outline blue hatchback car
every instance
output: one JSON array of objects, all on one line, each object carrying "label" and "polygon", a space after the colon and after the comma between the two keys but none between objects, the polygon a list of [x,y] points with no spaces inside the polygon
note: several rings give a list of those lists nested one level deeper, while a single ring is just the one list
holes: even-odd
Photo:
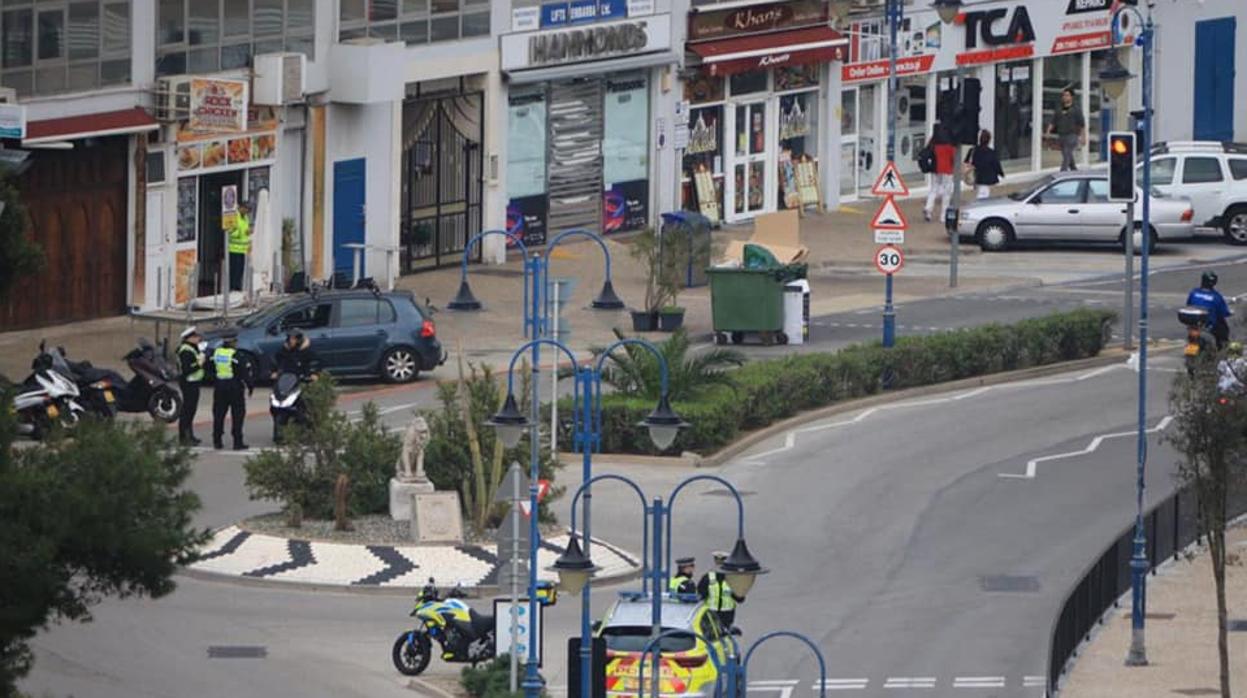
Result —
[{"label": "blue hatchback car", "polygon": [[[252,361],[258,378],[266,380],[274,369],[274,359],[288,330],[299,329],[308,337],[324,369],[337,376],[379,376],[387,382],[404,383],[415,380],[420,371],[428,371],[444,363],[446,354],[437,338],[430,311],[419,304],[412,293],[404,291],[380,292],[364,290],[331,290],[288,297],[243,318],[230,328],[238,333],[238,348],[244,359]],[[205,340],[213,347],[217,346],[226,328],[205,332]]]}]

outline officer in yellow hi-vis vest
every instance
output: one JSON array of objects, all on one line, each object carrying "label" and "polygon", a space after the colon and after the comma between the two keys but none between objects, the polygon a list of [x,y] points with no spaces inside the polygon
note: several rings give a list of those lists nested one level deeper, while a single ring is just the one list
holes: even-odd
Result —
[{"label": "officer in yellow hi-vis vest", "polygon": [[196,327],[192,326],[185,329],[180,336],[180,342],[176,352],[180,366],[179,385],[183,400],[183,404],[179,417],[179,441],[185,446],[195,446],[200,444],[200,440],[193,434],[193,425],[199,404],[200,388],[205,378],[207,359],[201,346],[202,338]]},{"label": "officer in yellow hi-vis vest", "polygon": [[228,241],[230,285],[231,290],[242,290],[246,260],[251,247],[250,222],[248,218],[251,206],[246,202],[239,202],[234,224],[228,232]]},{"label": "officer in yellow hi-vis vest", "polygon": [[695,558],[691,557],[684,557],[676,560],[677,574],[670,578],[668,592],[675,594],[691,594],[696,592],[696,586],[693,581]]},{"label": "officer in yellow hi-vis vest", "polygon": [[[699,596],[706,602],[707,608],[717,615],[722,626],[726,629],[733,627],[737,604],[744,601],[744,597],[736,595],[728,584],[723,574],[715,570],[711,570],[701,577],[697,587]],[[717,551],[713,555],[716,568],[721,568],[728,556],[727,552]]]},{"label": "officer in yellow hi-vis vest", "polygon": [[232,332],[223,336],[223,344],[215,350],[212,356],[212,364],[215,375],[213,402],[213,448],[222,449],[225,417],[227,410],[230,414],[234,450],[244,450],[249,447],[243,441],[243,423],[246,409],[244,393],[244,387],[249,395],[253,390],[252,378],[249,374],[250,367],[239,358],[236,347],[238,334]]}]

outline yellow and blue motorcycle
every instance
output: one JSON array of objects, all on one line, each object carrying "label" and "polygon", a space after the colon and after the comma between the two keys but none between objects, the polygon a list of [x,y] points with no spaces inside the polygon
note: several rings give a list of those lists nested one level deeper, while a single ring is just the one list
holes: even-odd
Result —
[{"label": "yellow and blue motorcycle", "polygon": [[481,615],[461,600],[465,596],[457,586],[447,593],[447,598],[442,599],[431,577],[428,584],[417,594],[415,607],[409,615],[420,621],[416,627],[403,633],[396,639],[392,651],[392,660],[397,670],[404,675],[413,676],[420,674],[426,669],[431,658],[433,640],[437,640],[443,661],[475,665],[493,659],[495,652],[494,616]]}]

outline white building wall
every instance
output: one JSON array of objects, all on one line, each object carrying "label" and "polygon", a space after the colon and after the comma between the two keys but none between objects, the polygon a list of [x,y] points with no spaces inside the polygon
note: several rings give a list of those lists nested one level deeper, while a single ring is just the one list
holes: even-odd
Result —
[{"label": "white building wall", "polygon": [[1155,140],[1193,140],[1195,37],[1196,22],[1227,17],[1236,17],[1235,52],[1231,58],[1235,66],[1234,103],[1234,141],[1247,141],[1247,3],[1242,0],[1200,0],[1200,2],[1161,2],[1156,4],[1153,15],[1157,26],[1157,38],[1154,64],[1157,70],[1153,97],[1156,111]]}]

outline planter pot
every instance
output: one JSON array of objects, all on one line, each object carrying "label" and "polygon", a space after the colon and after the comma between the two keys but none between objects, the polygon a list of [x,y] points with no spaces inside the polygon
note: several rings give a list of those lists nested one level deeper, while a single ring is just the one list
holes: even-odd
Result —
[{"label": "planter pot", "polygon": [[663,311],[659,313],[658,319],[660,331],[669,332],[673,332],[682,326],[685,313],[684,309],[670,311]]},{"label": "planter pot", "polygon": [[658,314],[653,312],[643,311],[631,311],[633,331],[638,332],[651,332],[658,329]]}]

